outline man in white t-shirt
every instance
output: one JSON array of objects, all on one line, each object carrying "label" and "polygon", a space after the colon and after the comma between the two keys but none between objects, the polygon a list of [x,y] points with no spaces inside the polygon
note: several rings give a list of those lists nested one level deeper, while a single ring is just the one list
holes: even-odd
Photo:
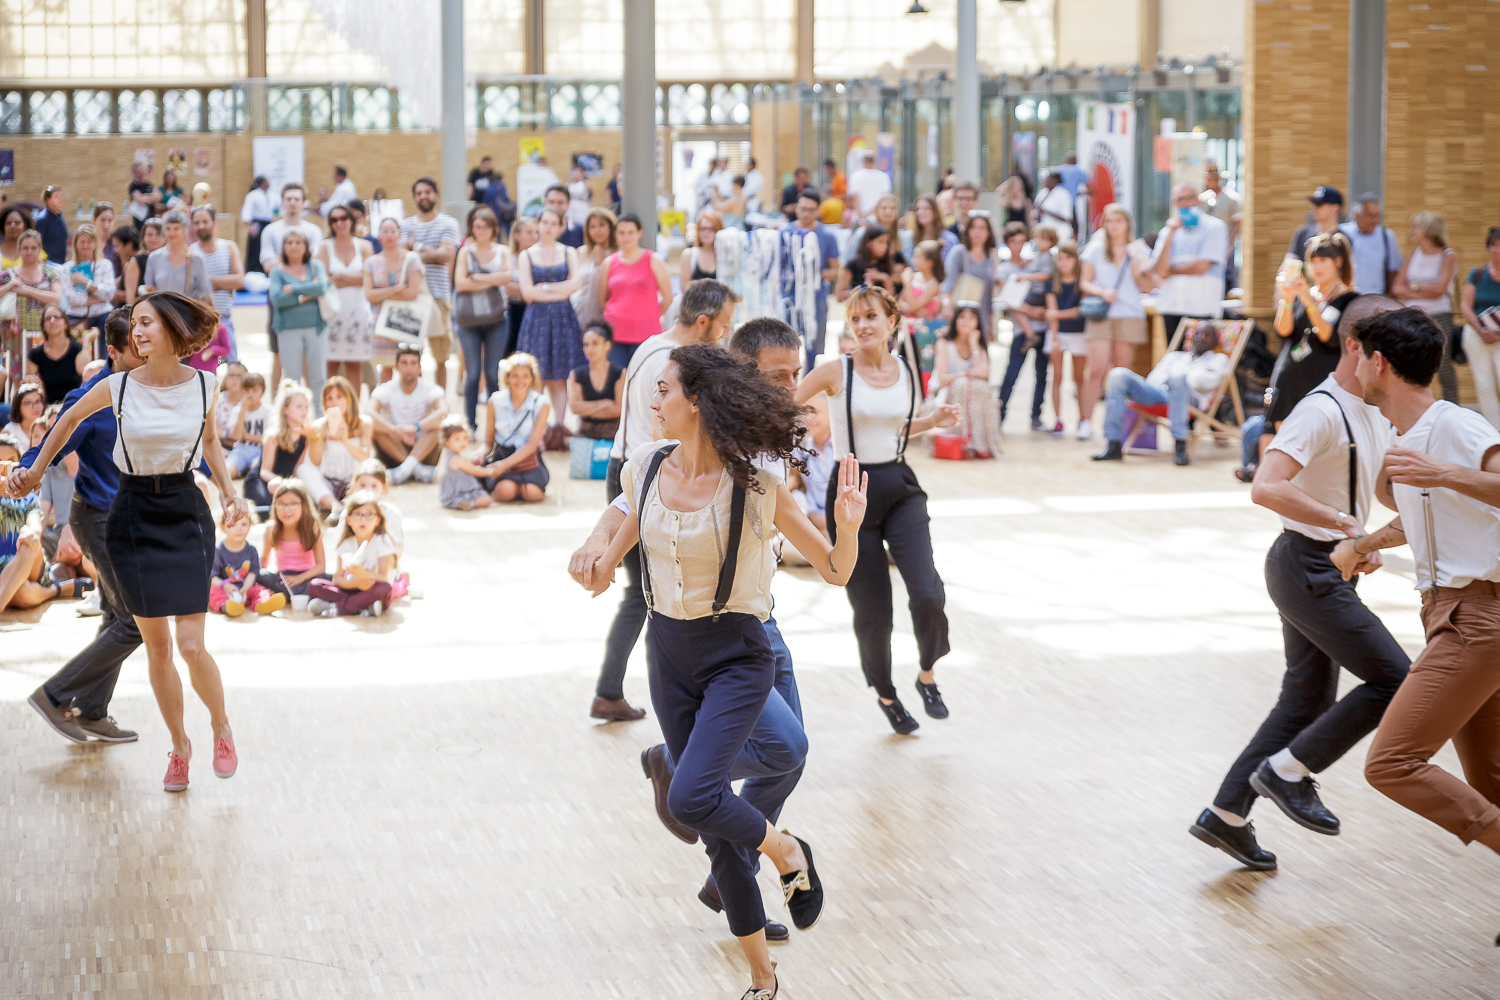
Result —
[{"label": "man in white t-shirt", "polygon": [[[626,371],[622,414],[606,481],[606,501],[612,501],[620,494],[620,470],[631,451],[658,438],[657,421],[651,403],[658,377],[668,362],[672,348],[700,343],[716,344],[730,332],[738,296],[727,286],[710,278],[691,283],[683,294],[675,327],[645,340],[636,350]],[[632,707],[624,698],[623,685],[626,665],[646,619],[646,604],[640,578],[638,550],[632,547],[623,560],[628,583],[611,628],[590,717],[615,721],[633,721],[644,717],[644,710]],[[608,547],[619,524],[619,511],[607,508],[590,536],[570,560],[570,572],[581,584]]]},{"label": "man in white t-shirt", "polygon": [[1057,231],[1060,242],[1073,238],[1074,230],[1074,195],[1068,191],[1062,183],[1062,175],[1056,171],[1050,171],[1044,179],[1044,187],[1035,204],[1038,225],[1049,225]]},{"label": "man in white t-shirt", "polygon": [[[1363,535],[1385,454],[1396,435],[1377,407],[1365,403],[1356,373],[1360,345],[1348,337],[1352,323],[1342,324],[1344,352],[1333,374],[1296,405],[1269,445],[1254,482],[1252,500],[1280,515],[1284,530],[1268,551],[1265,570],[1268,591],[1281,616],[1286,668],[1275,706],[1228,772],[1213,801],[1189,832],[1253,869],[1275,869],[1275,855],[1260,849],[1247,820],[1257,794],[1267,796],[1298,825],[1331,836],[1340,832],[1339,820],[1322,804],[1311,776],[1329,768],[1375,728],[1407,674],[1409,658],[1376,614],[1360,601],[1353,580],[1336,568],[1330,555],[1341,540]],[[1341,665],[1362,681],[1335,703]],[[1378,568],[1381,557],[1371,553],[1349,567],[1357,573]],[[1382,305],[1374,302],[1350,318],[1356,320]]]},{"label": "man in white t-shirt", "polygon": [[745,182],[743,188],[743,193],[746,199],[748,212],[757,213],[761,211],[761,204],[760,193],[764,186],[764,177],[758,169],[756,161],[753,157],[748,160],[748,168],[745,174]]},{"label": "man in white t-shirt", "polygon": [[848,181],[848,207],[854,213],[854,217],[862,222],[872,221],[875,207],[880,198],[893,190],[890,174],[876,168],[876,154],[868,149],[863,155],[863,168],[853,172]]},{"label": "man in white t-shirt", "polygon": [[408,345],[398,348],[396,360],[397,377],[378,386],[371,395],[371,414],[374,426],[374,441],[380,452],[379,456],[390,469],[391,482],[398,485],[413,478],[425,483],[433,480],[440,455],[439,428],[449,409],[444,389],[421,377],[421,357],[419,349]]},{"label": "man in white t-shirt", "polygon": [[357,191],[354,183],[348,176],[346,169],[341,166],[335,166],[333,173],[335,186],[332,192],[318,207],[317,211],[326,219],[328,215],[333,209],[346,205],[350,202],[358,199]]},{"label": "man in white t-shirt", "polygon": [[317,224],[305,218],[303,214],[306,202],[305,191],[300,183],[292,182],[283,186],[281,194],[281,217],[267,225],[261,230],[260,262],[268,275],[280,261],[283,243],[287,232],[293,230],[299,231],[307,238],[309,259],[314,256],[322,237],[322,231]]},{"label": "man in white t-shirt", "polygon": [[[1500,853],[1500,434],[1478,413],[1432,397],[1429,387],[1442,359],[1444,334],[1428,314],[1414,307],[1381,314],[1356,327],[1361,349],[1357,372],[1365,400],[1377,405],[1399,434],[1381,469],[1382,502],[1397,509],[1400,516],[1379,532],[1339,544],[1332,557],[1346,576],[1377,549],[1404,544],[1411,545],[1427,643],[1381,721],[1366,762],[1365,775],[1374,788],[1469,843],[1476,840]],[[1468,783],[1430,761],[1451,740],[1458,753]]]}]

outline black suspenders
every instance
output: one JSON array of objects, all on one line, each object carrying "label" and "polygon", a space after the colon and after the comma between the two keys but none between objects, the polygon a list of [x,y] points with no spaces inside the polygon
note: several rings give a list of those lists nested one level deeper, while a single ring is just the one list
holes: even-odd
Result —
[{"label": "black suspenders", "polygon": [[1308,395],[1319,394],[1327,396],[1334,401],[1339,411],[1349,440],[1348,449],[1349,466],[1348,471],[1348,485],[1350,508],[1348,513],[1359,522],[1357,491],[1357,448],[1351,426],[1341,405],[1336,398],[1326,390],[1318,389]]},{"label": "black suspenders", "polygon": [[[729,537],[725,557],[722,563],[713,604],[712,614],[715,621],[729,602],[737,569],[737,556],[742,534],[746,496],[746,490],[736,482],[732,489]],[[653,454],[646,469],[637,499],[638,540],[643,589],[647,600],[648,614],[654,609],[654,600],[649,570],[649,561],[642,527],[645,504],[661,464],[668,454],[678,446],[674,443],[660,449]]]},{"label": "black suspenders", "polygon": [[[123,405],[126,389],[130,381],[129,372],[125,372],[123,376],[115,412],[117,420],[117,432],[128,473],[132,476],[136,475],[129,454],[129,450],[123,438]],[[197,371],[202,401],[203,417],[200,427],[198,439],[192,448],[182,472],[186,474],[192,471],[194,464],[193,459],[197,454],[206,428],[208,413],[205,377],[203,371]],[[154,492],[160,494],[160,475],[154,475]]]},{"label": "black suspenders", "polygon": [[[911,423],[914,418],[917,405],[916,387],[917,381],[913,375],[910,364],[903,355],[895,355],[907,372],[910,391],[910,400],[908,417],[902,435],[896,461],[904,461],[904,453],[910,437]],[[852,397],[854,366],[853,355],[845,355],[845,369],[844,392],[846,399],[846,416],[850,455],[858,459],[855,445],[852,406]]]}]

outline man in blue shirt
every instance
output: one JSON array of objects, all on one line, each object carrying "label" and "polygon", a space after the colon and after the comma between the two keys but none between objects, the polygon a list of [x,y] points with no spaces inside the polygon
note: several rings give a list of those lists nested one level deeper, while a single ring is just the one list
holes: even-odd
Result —
[{"label": "man in blue shirt", "polygon": [[[125,611],[121,602],[122,585],[112,566],[105,543],[105,524],[120,481],[113,455],[117,431],[116,415],[108,407],[85,419],[57,456],[54,463],[75,452],[79,461],[68,524],[80,548],[97,568],[102,615],[101,626],[94,640],[30,696],[29,702],[58,733],[79,744],[94,739],[108,743],[136,741],[137,733],[119,728],[107,712],[122,663],[143,642],[133,617]],[[109,360],[105,370],[64,398],[63,412],[75,404],[98,382],[114,372],[129,371],[145,363],[135,353],[130,337],[128,309],[120,308],[108,316],[105,331]],[[27,452],[21,463],[29,467],[37,459],[41,445]]]},{"label": "man in blue shirt", "polygon": [[805,342],[806,364],[804,371],[810,372],[815,365],[817,356],[822,353],[826,332],[828,308],[827,300],[832,283],[838,279],[839,255],[837,239],[818,219],[818,211],[821,203],[819,193],[808,187],[798,197],[796,212],[797,216],[796,227],[799,237],[811,231],[817,235],[821,265],[822,281],[816,295],[816,332]]},{"label": "man in blue shirt", "polygon": [[1403,258],[1396,236],[1389,228],[1382,225],[1382,211],[1378,195],[1368,192],[1359,195],[1354,201],[1355,209],[1351,222],[1342,224],[1337,228],[1349,238],[1353,253],[1354,289],[1362,294],[1388,294],[1403,263]]},{"label": "man in blue shirt", "polygon": [[1224,269],[1229,244],[1226,224],[1202,210],[1195,186],[1183,183],[1172,189],[1174,212],[1159,233],[1155,249],[1155,271],[1163,281],[1156,297],[1158,311],[1162,314],[1169,342],[1183,319],[1216,319],[1222,315]]},{"label": "man in blue shirt", "polygon": [[1063,165],[1056,169],[1061,178],[1063,187],[1072,195],[1076,197],[1081,187],[1086,187],[1088,183],[1088,174],[1078,166],[1077,152],[1068,152],[1065,157]]}]

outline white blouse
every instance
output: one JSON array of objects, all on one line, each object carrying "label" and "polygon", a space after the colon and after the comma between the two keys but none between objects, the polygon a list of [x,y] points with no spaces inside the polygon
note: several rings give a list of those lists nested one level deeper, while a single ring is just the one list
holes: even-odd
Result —
[{"label": "white blouse", "polygon": [[191,471],[199,461],[208,402],[212,395],[205,373],[194,370],[195,377],[177,386],[152,387],[130,377],[130,372],[112,374],[109,379],[112,407],[117,415],[118,429],[113,455],[117,468],[122,472],[135,475],[164,475]]},{"label": "white blouse", "polygon": [[[653,612],[683,621],[711,616],[730,528],[733,480],[725,469],[711,503],[696,511],[676,511],[665,507],[659,496],[660,471],[651,486],[650,495],[645,498],[640,528],[651,584]],[[777,534],[774,524],[779,476],[756,468],[755,481],[765,492],[745,491],[746,505],[733,586],[724,612],[750,614],[765,622],[771,613],[770,586],[776,563],[771,544]],[[657,441],[636,448],[621,473],[621,485],[633,517],[639,509],[638,484],[655,451],[669,442]]]}]

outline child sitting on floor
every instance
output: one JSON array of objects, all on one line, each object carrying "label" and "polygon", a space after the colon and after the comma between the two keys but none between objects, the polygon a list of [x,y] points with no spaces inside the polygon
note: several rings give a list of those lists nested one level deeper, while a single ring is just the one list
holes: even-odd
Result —
[{"label": "child sitting on floor", "polygon": [[[350,492],[369,491],[375,493],[379,500],[386,523],[385,531],[389,535],[396,547],[397,563],[404,553],[404,534],[402,513],[398,505],[388,498],[388,480],[386,466],[378,459],[373,458],[359,464]],[[336,527],[340,533],[345,529],[345,521],[342,517]]]},{"label": "child sitting on floor", "polygon": [[266,386],[265,379],[257,373],[248,373],[241,376],[242,398],[228,440],[232,443],[226,454],[226,462],[232,478],[242,478],[261,461],[262,445],[270,415],[270,408],[263,399]]},{"label": "child sitting on floor", "polygon": [[440,438],[444,449],[440,462],[440,479],[439,502],[445,508],[467,511],[491,506],[491,498],[479,478],[492,475],[488,468],[471,460],[465,453],[471,443],[463,417],[454,415],[444,420],[440,427]]},{"label": "child sitting on floor", "polygon": [[261,560],[255,548],[247,543],[247,538],[253,518],[253,512],[250,517],[242,517],[225,528],[225,540],[216,547],[209,603],[210,610],[232,617],[241,617],[248,605],[259,615],[268,615],[285,606],[288,598],[282,593],[273,593],[260,583]]},{"label": "child sitting on floor", "polygon": [[346,523],[336,550],[337,570],[333,580],[317,579],[311,581],[307,592],[313,597],[308,610],[321,617],[354,616],[379,617],[391,601],[392,587],[390,582],[395,560],[395,545],[385,530],[385,517],[379,497],[373,491],[360,491],[351,495],[347,504]]},{"label": "child sitting on floor", "polygon": [[[270,590],[288,597],[307,594],[309,582],[320,577],[327,580],[325,556],[322,540],[322,526],[316,507],[302,482],[294,478],[280,479],[272,501],[273,521],[265,531],[261,555],[262,570],[258,576],[258,582]],[[273,560],[276,565],[276,573],[268,571]]]}]

